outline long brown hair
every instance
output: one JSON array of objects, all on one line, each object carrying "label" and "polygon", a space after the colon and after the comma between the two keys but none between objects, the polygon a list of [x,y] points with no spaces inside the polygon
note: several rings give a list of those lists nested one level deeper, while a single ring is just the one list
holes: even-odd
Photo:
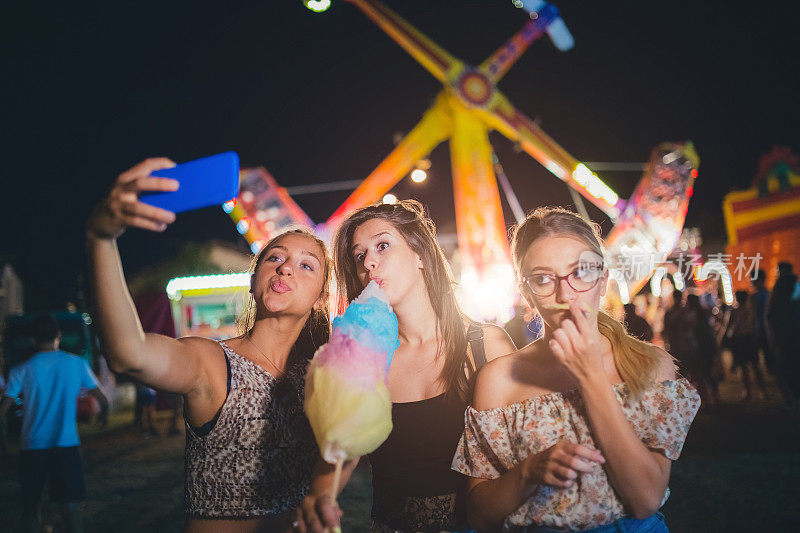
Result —
[{"label": "long brown hair", "polygon": [[[528,214],[525,220],[512,229],[512,257],[517,273],[521,276],[522,259],[533,242],[542,237],[551,236],[563,236],[576,238],[584,243],[600,257],[604,257],[599,225],[585,220],[575,213],[566,209],[557,207],[541,207]],[[631,392],[636,397],[654,382],[660,356],[653,345],[628,334],[624,325],[600,309],[598,313],[598,329],[611,343],[617,370]]]},{"label": "long brown hair", "polygon": [[[314,235],[310,229],[299,227],[284,232],[274,237],[252,258],[248,271],[251,275],[255,273],[266,253],[284,237],[288,235],[301,235],[309,237],[318,245],[322,252],[321,260],[323,272],[323,283],[320,295],[321,306],[313,308],[292,348],[287,365],[287,371],[293,364],[310,360],[317,348],[328,342],[330,331],[329,309],[331,268],[331,264],[327,247],[323,241]],[[252,291],[248,296],[246,308],[237,320],[237,334],[242,335],[249,335],[255,323],[257,307]]]},{"label": "long brown hair", "polygon": [[439,380],[445,387],[445,393],[449,395],[456,394],[467,402],[469,397],[469,385],[465,372],[467,342],[464,325],[464,316],[457,302],[454,289],[455,280],[448,262],[436,239],[436,230],[433,221],[428,217],[422,204],[414,200],[401,200],[394,204],[374,204],[354,212],[341,224],[334,238],[334,260],[338,291],[338,308],[340,313],[364,289],[358,277],[358,267],[351,250],[353,237],[356,228],[370,219],[379,218],[391,223],[400,233],[408,245],[421,259],[423,266],[422,272],[426,290],[436,316],[439,339],[437,354],[446,358]]}]

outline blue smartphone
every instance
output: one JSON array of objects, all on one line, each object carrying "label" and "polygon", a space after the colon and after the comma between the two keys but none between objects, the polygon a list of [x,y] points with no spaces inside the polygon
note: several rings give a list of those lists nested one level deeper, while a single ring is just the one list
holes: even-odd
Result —
[{"label": "blue smartphone", "polygon": [[139,197],[142,202],[177,213],[213,205],[219,205],[236,197],[239,190],[239,158],[237,152],[229,151],[180,164],[172,168],[163,169],[150,173],[154,177],[165,177],[175,179],[180,182],[180,188],[176,191],[170,192],[144,193]]}]

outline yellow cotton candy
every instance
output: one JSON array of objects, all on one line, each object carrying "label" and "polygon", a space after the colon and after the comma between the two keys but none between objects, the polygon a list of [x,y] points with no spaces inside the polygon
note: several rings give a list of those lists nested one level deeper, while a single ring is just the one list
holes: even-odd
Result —
[{"label": "yellow cotton candy", "polygon": [[307,377],[305,397],[305,410],[318,443],[323,458],[331,464],[343,459],[353,459],[372,452],[385,441],[392,429],[390,395],[383,381],[377,381],[373,390],[364,390],[364,388],[347,382],[340,373],[312,364]]}]

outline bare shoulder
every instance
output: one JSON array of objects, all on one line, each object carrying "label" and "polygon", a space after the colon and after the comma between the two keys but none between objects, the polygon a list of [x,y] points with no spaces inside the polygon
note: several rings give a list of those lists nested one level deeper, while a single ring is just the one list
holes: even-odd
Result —
[{"label": "bare shoulder", "polygon": [[502,327],[492,324],[481,324],[484,335],[484,348],[487,361],[490,362],[497,358],[501,357],[516,351],[516,348],[508,333]]},{"label": "bare shoulder", "polygon": [[656,380],[658,382],[669,380],[674,380],[676,377],[676,370],[675,359],[665,350],[655,345],[651,345],[651,353],[657,356],[658,360],[655,372]]},{"label": "bare shoulder", "polygon": [[194,351],[197,355],[201,356],[214,353],[219,354],[223,352],[219,342],[205,337],[188,336],[179,338],[178,340],[182,345],[184,349]]},{"label": "bare shoulder", "polygon": [[219,372],[221,368],[225,368],[223,350],[219,343],[215,340],[203,337],[189,336],[178,339],[186,353],[191,354],[192,358],[207,372],[215,373]]},{"label": "bare shoulder", "polygon": [[508,403],[508,392],[513,389],[514,375],[514,369],[520,364],[520,352],[513,352],[509,354],[496,357],[487,363],[477,374],[473,399],[473,408],[480,410],[503,406]]}]

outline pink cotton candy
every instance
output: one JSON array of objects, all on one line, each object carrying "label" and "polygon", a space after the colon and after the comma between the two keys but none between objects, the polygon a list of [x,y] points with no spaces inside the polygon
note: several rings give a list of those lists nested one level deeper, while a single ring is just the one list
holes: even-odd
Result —
[{"label": "pink cotton candy", "polygon": [[386,360],[386,355],[369,349],[342,333],[334,330],[329,342],[321,348],[315,356],[311,364],[315,366],[320,366],[337,373],[343,381],[367,390],[373,390],[378,382],[382,382],[385,376]]}]

